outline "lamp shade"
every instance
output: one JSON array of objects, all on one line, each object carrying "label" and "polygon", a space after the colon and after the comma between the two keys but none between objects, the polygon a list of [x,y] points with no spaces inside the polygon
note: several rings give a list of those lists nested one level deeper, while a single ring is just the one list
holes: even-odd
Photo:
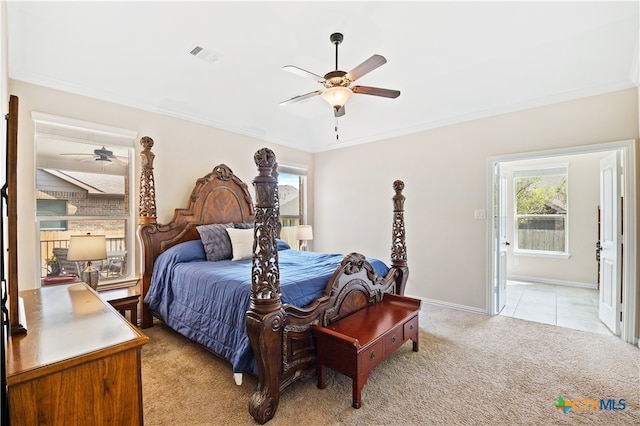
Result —
[{"label": "lamp shade", "polygon": [[349,99],[353,93],[351,89],[341,86],[337,86],[326,89],[320,96],[331,105],[334,109],[338,109],[344,106]]},{"label": "lamp shade", "polygon": [[70,236],[70,242],[67,256],[67,260],[74,261],[87,261],[105,259],[107,258],[106,245],[106,239],[105,235],[94,235],[89,234],[85,235],[74,235]]},{"label": "lamp shade", "polygon": [[296,239],[302,241],[314,240],[313,239],[313,233],[312,226],[310,225],[298,225],[296,229]]}]

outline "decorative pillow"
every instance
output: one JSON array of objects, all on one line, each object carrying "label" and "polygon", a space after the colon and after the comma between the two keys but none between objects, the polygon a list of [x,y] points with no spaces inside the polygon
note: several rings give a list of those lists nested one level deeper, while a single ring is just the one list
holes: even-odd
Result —
[{"label": "decorative pillow", "polygon": [[278,239],[276,239],[277,245],[277,250],[279,251],[289,249],[291,248],[289,244],[286,242],[282,240]]},{"label": "decorative pillow", "polygon": [[240,260],[250,258],[252,257],[253,245],[253,229],[247,229],[227,228],[226,230],[231,241],[233,255],[232,260]]},{"label": "decorative pillow", "polygon": [[254,223],[234,223],[234,228],[239,229],[253,229],[254,227]]},{"label": "decorative pillow", "polygon": [[233,225],[229,223],[227,224],[214,224],[197,226],[197,229],[200,235],[208,261],[215,261],[229,259],[232,257],[232,248],[231,241],[225,229]]},{"label": "decorative pillow", "polygon": [[207,259],[202,240],[192,240],[190,241],[184,242],[171,247],[164,252],[160,254],[160,257],[171,257],[173,262],[177,263],[194,261]]}]

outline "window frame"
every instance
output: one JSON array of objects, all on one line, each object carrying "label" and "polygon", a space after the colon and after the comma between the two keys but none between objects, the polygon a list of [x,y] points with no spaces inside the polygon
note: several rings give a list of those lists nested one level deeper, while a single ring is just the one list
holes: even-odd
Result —
[{"label": "window frame", "polygon": [[[307,166],[289,163],[279,163],[277,171],[279,175],[285,174],[289,175],[298,176],[299,180],[299,211],[300,209],[299,218],[299,224],[308,224],[307,205],[308,192],[307,185],[307,174],[308,170]],[[286,238],[281,235],[280,237],[287,242],[294,249],[298,249],[300,242],[294,239]],[[284,216],[280,213],[280,222],[284,230],[284,219],[294,218],[292,216]],[[277,185],[281,184],[280,179]]]},{"label": "window frame", "polygon": [[[513,204],[513,228],[514,246],[513,250],[514,254],[538,257],[563,258],[570,258],[569,235],[570,231],[569,210],[569,167],[568,163],[558,163],[556,164],[548,164],[526,167],[522,167],[514,168],[512,172]],[[564,176],[566,189],[566,207],[565,214],[557,214],[539,215],[544,216],[560,218],[564,219],[564,251],[539,250],[535,249],[523,249],[519,247],[519,218],[533,215],[527,214],[518,214],[517,183],[517,178],[524,178],[541,177],[544,176]]]},{"label": "window frame", "polygon": [[[108,215],[102,216],[68,215],[52,216],[37,215],[37,209],[34,209],[36,255],[34,261],[37,272],[41,270],[43,257],[41,241],[41,222],[51,220],[102,220],[109,219],[125,221],[125,239],[124,244],[127,254],[127,269],[125,274],[116,278],[101,278],[98,290],[130,286],[137,284],[135,233],[137,218],[137,210],[135,170],[135,144],[138,132],[129,130],[32,111],[31,115],[35,126],[34,147],[36,162],[34,169],[34,204],[38,195],[36,173],[42,167],[38,165],[38,143],[42,138],[95,145],[117,146],[126,150],[128,159],[128,165],[125,180],[127,184],[125,202],[128,206],[128,212],[124,214]],[[41,273],[36,273],[37,287],[41,285]]]}]

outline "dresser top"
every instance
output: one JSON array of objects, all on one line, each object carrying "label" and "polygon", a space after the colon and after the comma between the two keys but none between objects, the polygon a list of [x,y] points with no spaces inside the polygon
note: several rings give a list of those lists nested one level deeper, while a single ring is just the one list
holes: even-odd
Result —
[{"label": "dresser top", "polygon": [[24,303],[23,311],[26,318],[27,333],[13,336],[8,340],[7,351],[7,380],[9,384],[16,381],[21,381],[20,376],[26,379],[34,375],[48,374],[66,366],[70,363],[77,364],[104,356],[104,352],[116,352],[145,344],[149,340],[84,283],[48,286],[38,289],[20,292],[20,296]]}]

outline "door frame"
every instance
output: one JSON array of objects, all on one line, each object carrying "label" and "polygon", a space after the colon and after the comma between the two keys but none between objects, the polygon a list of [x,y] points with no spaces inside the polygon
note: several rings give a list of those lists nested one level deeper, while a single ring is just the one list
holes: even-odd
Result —
[{"label": "door frame", "polygon": [[495,162],[493,171],[494,187],[493,207],[496,211],[494,217],[494,227],[492,233],[494,260],[491,267],[495,268],[493,275],[494,281],[492,291],[492,313],[499,314],[506,305],[506,259],[508,252],[508,242],[506,236],[506,226],[507,222],[506,213],[506,178],[504,170],[500,162]]},{"label": "door frame", "polygon": [[638,238],[637,217],[637,180],[636,168],[637,156],[635,139],[620,141],[555,149],[494,156],[489,157],[487,163],[487,206],[490,206],[491,215],[487,221],[487,228],[486,232],[488,245],[486,288],[486,304],[487,312],[496,315],[496,309],[492,295],[497,278],[494,264],[497,253],[493,236],[496,211],[494,190],[496,186],[494,168],[496,163],[529,159],[561,156],[599,152],[618,151],[622,152],[623,181],[621,195],[625,198],[622,215],[624,225],[622,265],[623,270],[622,277],[622,325],[620,337],[624,342],[635,344],[639,342],[636,338],[637,302],[637,297],[639,293],[637,256],[638,252],[637,242]]}]

